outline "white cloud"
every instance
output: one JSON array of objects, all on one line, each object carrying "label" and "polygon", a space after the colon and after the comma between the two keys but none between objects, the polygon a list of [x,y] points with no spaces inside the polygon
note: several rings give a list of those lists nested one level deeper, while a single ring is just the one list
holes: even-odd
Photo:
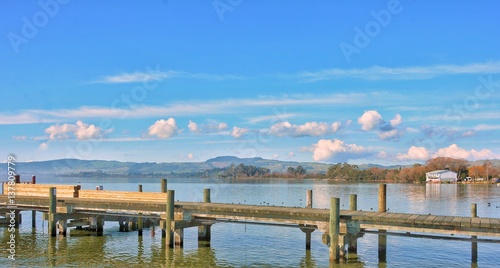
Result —
[{"label": "white cloud", "polygon": [[12,136],[12,139],[15,140],[25,140],[28,138],[25,136]]},{"label": "white cloud", "polygon": [[462,137],[471,137],[476,135],[476,131],[474,130],[467,130],[462,133]]},{"label": "white cloud", "polygon": [[273,154],[272,157],[274,159],[278,159],[279,158],[279,154]]},{"label": "white cloud", "polygon": [[171,137],[177,134],[178,132],[179,131],[174,118],[170,118],[166,120],[162,119],[158,120],[152,125],[148,128],[148,135],[151,136],[155,136],[160,139],[166,139]]},{"label": "white cloud", "polygon": [[480,131],[495,130],[500,130],[500,125],[490,125],[484,124],[480,124],[474,127],[475,132],[476,131]]},{"label": "white cloud", "polygon": [[289,157],[291,158],[295,156],[295,153],[293,152],[289,152],[288,154],[288,158]]},{"label": "white cloud", "polygon": [[492,159],[499,158],[500,156],[487,149],[477,150],[473,149],[469,150],[464,149],[455,144],[453,144],[447,147],[438,149],[435,153],[431,154],[429,150],[424,147],[411,146],[406,154],[399,154],[395,157],[399,160],[408,160],[423,161],[427,160],[431,158],[442,157],[461,158],[473,161],[476,160],[488,159]]},{"label": "white cloud", "polygon": [[44,150],[48,149],[48,142],[44,142],[40,144],[38,148],[43,151],[46,151]]},{"label": "white cloud", "polygon": [[191,160],[194,159],[194,155],[191,153],[190,152],[187,156],[187,159]]},{"label": "white cloud", "polygon": [[377,111],[373,110],[369,110],[364,112],[362,116],[358,118],[358,122],[361,126],[362,130],[369,131],[375,129],[380,126],[383,121],[382,117]]},{"label": "white cloud", "polygon": [[334,122],[333,124],[332,122],[331,129],[333,133],[334,131],[334,133],[340,130],[341,126],[341,123],[339,122]]},{"label": "white cloud", "polygon": [[354,144],[348,144],[343,141],[337,139],[329,140],[322,139],[312,146],[313,156],[314,161],[324,161],[343,162],[352,159],[361,158],[371,153],[365,147]]},{"label": "white cloud", "polygon": [[377,158],[385,159],[386,158],[389,156],[387,152],[383,151],[381,151],[377,154]]},{"label": "white cloud", "polygon": [[99,80],[93,81],[90,83],[132,83],[153,81],[161,81],[165,79],[182,78],[194,79],[211,80],[221,81],[224,80],[238,80],[245,79],[245,77],[236,75],[218,74],[194,73],[170,70],[166,71],[160,71],[157,66],[157,70],[148,70],[148,72],[143,72],[123,73],[118,75],[106,76],[100,78]]},{"label": "white cloud", "polygon": [[273,122],[282,121],[292,117],[294,117],[297,115],[290,113],[275,113],[277,114],[269,115],[254,117],[249,119],[248,122],[253,124],[265,121],[269,121]]},{"label": "white cloud", "polygon": [[404,132],[396,128],[402,123],[402,117],[400,114],[396,114],[393,119],[388,122],[384,120],[378,111],[374,110],[369,110],[364,112],[362,116],[358,118],[358,122],[361,126],[362,130],[366,131],[379,130],[378,137],[383,140],[389,140],[396,141],[402,136]]},{"label": "white cloud", "polygon": [[429,159],[430,157],[430,152],[424,147],[411,146],[406,154],[399,154],[395,157],[399,160],[407,160],[424,161]]},{"label": "white cloud", "polygon": [[462,158],[470,160],[474,160],[491,159],[500,158],[500,155],[494,153],[488,149],[483,149],[479,151],[475,150],[476,149],[467,150],[460,147],[455,144],[453,144],[448,147],[437,150],[433,155],[433,157],[443,157]]},{"label": "white cloud", "polygon": [[211,120],[209,120],[208,123],[206,123],[202,124],[199,128],[200,131],[207,133],[218,133],[227,129],[228,128],[228,124],[224,122],[218,122]]},{"label": "white cloud", "polygon": [[459,65],[455,65],[451,64],[447,65],[419,66],[395,68],[376,66],[363,69],[338,69],[340,68],[327,69],[313,72],[307,71],[292,75],[288,75],[288,77],[300,78],[310,82],[332,79],[347,78],[351,78],[367,80],[416,80],[427,79],[440,76],[464,74],[489,74],[500,73],[500,61],[489,62],[473,64]]},{"label": "white cloud", "polygon": [[396,129],[394,129],[392,130],[378,133],[378,137],[382,140],[390,140],[395,141],[399,139],[401,137],[402,133],[402,132]]},{"label": "white cloud", "polygon": [[86,124],[81,121],[78,121],[74,124],[53,125],[45,129],[45,131],[49,136],[49,140],[62,140],[71,138],[75,137],[79,140],[95,139],[102,138],[105,132],[100,128],[93,125]]},{"label": "white cloud", "polygon": [[197,123],[194,122],[190,120],[188,126],[189,130],[192,132],[199,132],[200,130],[197,124]]},{"label": "white cloud", "polygon": [[330,134],[335,132],[340,129],[340,122],[335,122],[330,124],[323,122],[307,122],[302,125],[290,124],[287,120],[283,122],[276,123],[270,127],[269,132],[272,136],[273,135],[280,137],[289,136],[293,137],[312,136],[318,136]]},{"label": "white cloud", "polygon": [[394,118],[390,120],[390,124],[393,128],[401,124],[402,122],[402,118],[400,114],[396,114]]},{"label": "white cloud", "polygon": [[[159,106],[138,105],[132,106],[110,103],[109,107],[85,106],[69,109],[44,110],[36,109],[26,110],[18,114],[6,113],[0,113],[0,125],[47,123],[58,122],[62,120],[78,120],[90,118],[101,118],[106,120],[119,119],[155,118],[164,116],[166,114],[174,116],[202,115],[202,116],[218,114],[232,114],[243,111],[247,108],[260,108],[265,107],[322,105],[326,106],[335,105],[344,105],[366,103],[371,101],[370,96],[374,94],[364,94],[355,93],[351,94],[334,94],[314,96],[308,95],[299,95],[279,97],[274,97],[270,96],[253,99],[225,99],[209,101],[205,100],[192,100],[188,102],[175,102]],[[256,118],[257,122],[261,120],[292,117],[294,115],[285,113],[270,117],[260,118]]]},{"label": "white cloud", "polygon": [[246,134],[248,131],[248,129],[246,128],[239,128],[241,127],[234,126],[231,132],[231,136],[236,137],[234,138],[239,138]]}]

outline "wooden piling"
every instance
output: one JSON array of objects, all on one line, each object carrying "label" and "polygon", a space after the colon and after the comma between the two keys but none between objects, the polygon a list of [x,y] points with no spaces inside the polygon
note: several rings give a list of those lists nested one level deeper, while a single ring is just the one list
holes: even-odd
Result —
[{"label": "wooden piling", "polygon": [[161,192],[163,193],[167,193],[167,180],[165,179],[161,179]]},{"label": "wooden piling", "polygon": [[356,211],[357,209],[357,195],[355,194],[351,194],[350,197],[350,201],[349,206],[350,204],[350,210],[352,211]]},{"label": "wooden piling", "polygon": [[[210,246],[211,236],[211,225],[200,225],[202,226],[198,226],[198,238],[199,246]],[[208,203],[212,202],[211,201],[211,193],[210,189],[204,189],[204,197],[203,202]]]},{"label": "wooden piling", "polygon": [[386,184],[381,184],[379,185],[378,200],[378,212],[386,212]]},{"label": "wooden piling", "polygon": [[311,190],[307,190],[306,193],[306,208],[312,208],[313,202],[313,191]]},{"label": "wooden piling", "polygon": [[183,246],[184,228],[179,228],[174,230],[174,242],[176,246],[183,247]]},{"label": "wooden piling", "polygon": [[[471,239],[472,240],[471,245],[471,262],[475,264],[477,264],[478,258],[478,247],[476,239],[477,239],[477,236],[472,236]],[[476,203],[472,203],[471,206],[471,216],[472,218],[476,218],[477,216],[477,205]]]},{"label": "wooden piling", "polygon": [[[380,263],[384,263],[386,262],[387,242],[386,230],[379,230],[378,239],[378,258]],[[387,211],[386,206],[386,189],[387,184],[381,184],[379,185],[378,202],[378,212],[385,212]]]},{"label": "wooden piling", "polygon": [[66,236],[67,232],[67,220],[65,219],[60,219],[62,220],[58,220],[58,222],[59,234],[63,236]]},{"label": "wooden piling", "polygon": [[56,236],[56,227],[57,222],[56,217],[56,207],[57,203],[56,191],[56,187],[50,187],[49,190],[49,213],[48,222],[49,220],[48,229],[49,235],[53,237]]},{"label": "wooden piling", "polygon": [[103,216],[96,216],[96,235],[99,236],[103,236],[104,223],[104,219]]},{"label": "wooden piling", "polygon": [[36,228],[36,211],[34,210],[32,210],[32,228]]},{"label": "wooden piling", "polygon": [[[313,204],[313,191],[311,190],[307,190],[306,193],[306,208],[312,208]],[[311,248],[311,235],[313,230],[302,230],[305,232],[306,238],[306,246],[305,244],[306,250],[310,250]]]},{"label": "wooden piling", "polygon": [[166,245],[169,245],[169,247],[173,247],[174,243],[174,234],[172,231],[172,224],[174,220],[174,200],[175,192],[172,190],[167,190],[167,191],[166,214],[164,227],[165,233],[165,241]]},{"label": "wooden piling", "polygon": [[32,179],[31,183],[34,184],[36,184],[36,176],[34,175],[32,175]]},{"label": "wooden piling", "polygon": [[[357,195],[355,194],[351,194],[350,196],[350,200],[349,204],[351,212],[352,211],[357,211]],[[357,252],[357,240],[355,237],[353,240],[349,242],[348,249],[349,254],[353,253],[356,254]]]},{"label": "wooden piling", "polygon": [[14,175],[15,182],[16,184],[21,182],[21,178],[20,175]]},{"label": "wooden piling", "polygon": [[[143,217],[141,217],[142,213],[139,213],[139,217],[137,218],[137,222],[138,236],[143,236]],[[142,186],[142,184],[139,184],[138,187],[138,192],[142,192],[143,191]]]},{"label": "wooden piling", "polygon": [[476,203],[472,203],[471,206],[471,217],[475,218],[476,216],[477,218],[477,205]]},{"label": "wooden piling", "polygon": [[330,258],[330,262],[338,261],[340,258],[339,237],[340,221],[340,198],[331,197],[330,208],[329,231],[330,239],[329,252]]}]

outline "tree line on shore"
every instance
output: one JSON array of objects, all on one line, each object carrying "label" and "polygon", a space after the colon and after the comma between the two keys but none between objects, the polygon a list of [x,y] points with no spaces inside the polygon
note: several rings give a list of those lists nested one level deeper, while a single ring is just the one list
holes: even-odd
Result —
[{"label": "tree line on shore", "polygon": [[300,165],[295,167],[288,167],[287,172],[272,172],[267,168],[241,164],[237,165],[233,164],[224,168],[215,168],[205,170],[202,177],[233,178],[279,178],[302,179],[306,178],[334,180],[341,181],[383,181],[406,182],[425,182],[426,178],[426,173],[435,170],[450,170],[456,172],[459,180],[463,180],[468,177],[474,180],[482,179],[487,180],[500,176],[500,168],[496,167],[489,161],[485,161],[483,165],[476,166],[470,165],[468,161],[464,159],[458,159],[446,157],[439,157],[428,160],[425,164],[416,164],[407,167],[391,168],[386,168],[372,167],[368,169],[360,169],[357,165],[345,163],[338,163],[330,166],[325,173],[308,173],[306,169]]}]

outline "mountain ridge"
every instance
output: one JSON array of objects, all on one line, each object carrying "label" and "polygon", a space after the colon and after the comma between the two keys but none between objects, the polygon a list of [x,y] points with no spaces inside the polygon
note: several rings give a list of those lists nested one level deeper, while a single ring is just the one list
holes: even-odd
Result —
[{"label": "mountain ridge", "polygon": [[[332,164],[313,162],[286,161],[271,159],[265,159],[260,157],[246,158],[241,158],[234,156],[219,156],[200,162],[124,162],[113,160],[88,160],[67,158],[42,161],[24,162],[16,162],[16,173],[25,177],[33,175],[56,176],[67,176],[79,174],[91,174],[95,175],[102,174],[121,176],[155,176],[183,174],[194,174],[217,168],[225,168],[231,165],[243,165],[267,168],[273,172],[286,172],[289,167],[294,167],[301,166],[309,173],[325,173]],[[363,164],[357,166],[362,170],[374,167],[389,169],[393,169],[406,166],[395,165],[387,166],[372,164]],[[7,165],[0,165],[0,171],[7,175]],[[468,163],[475,165],[484,163],[484,159]],[[500,166],[500,160],[489,160],[496,166]]]}]

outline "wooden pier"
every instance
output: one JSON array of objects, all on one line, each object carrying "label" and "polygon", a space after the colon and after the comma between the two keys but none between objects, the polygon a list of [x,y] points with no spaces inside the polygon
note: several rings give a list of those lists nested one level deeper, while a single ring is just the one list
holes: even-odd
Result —
[{"label": "wooden pier", "polygon": [[[312,189],[306,192],[306,208],[212,203],[210,197],[210,189],[204,189],[204,202],[175,202],[175,191],[167,190],[166,180],[161,180],[160,192],[142,192],[142,186],[135,192],[110,191],[106,190],[83,190],[77,185],[16,184],[7,194],[7,184],[2,185],[4,190],[0,198],[0,211],[4,213],[7,224],[13,216],[17,225],[20,221],[19,211],[43,212],[49,226],[48,231],[51,236],[67,235],[67,228],[74,227],[78,228],[89,227],[98,235],[103,235],[103,226],[105,221],[118,221],[121,231],[138,230],[138,235],[142,235],[145,222],[161,221],[162,235],[166,244],[172,247],[183,247],[184,228],[198,227],[198,240],[201,246],[209,246],[211,238],[211,225],[221,222],[228,222],[293,227],[300,228],[306,235],[306,250],[310,249],[311,241],[311,232],[318,230],[323,233],[323,241],[330,249],[330,261],[337,261],[347,253],[355,253],[357,249],[357,240],[365,233],[375,233],[379,235],[379,261],[385,261],[387,241],[387,235],[427,236],[420,233],[443,237],[457,234],[471,237],[471,258],[477,260],[477,237],[491,237],[493,242],[500,242],[500,219],[477,217],[476,204],[471,204],[471,217],[386,212],[386,185],[380,185],[379,190],[378,211],[357,211],[357,195],[350,195],[350,210],[340,210],[340,199],[331,197],[330,209],[322,209],[312,208]],[[8,203],[14,195],[16,204]],[[33,216],[32,226],[36,227]]]}]

